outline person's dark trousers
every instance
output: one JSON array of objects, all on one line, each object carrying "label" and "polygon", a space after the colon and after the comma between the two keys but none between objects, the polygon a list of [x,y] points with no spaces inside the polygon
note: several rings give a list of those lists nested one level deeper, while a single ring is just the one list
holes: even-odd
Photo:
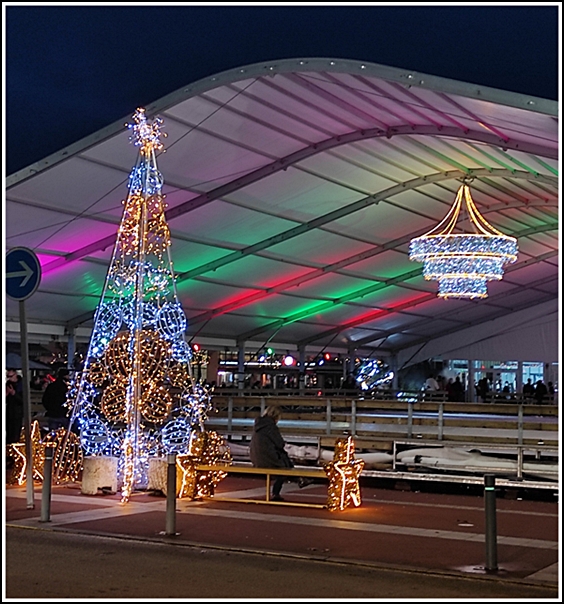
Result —
[{"label": "person's dark trousers", "polygon": [[272,488],[272,496],[275,497],[280,496],[281,490],[286,478],[285,476],[277,476],[273,483]]}]

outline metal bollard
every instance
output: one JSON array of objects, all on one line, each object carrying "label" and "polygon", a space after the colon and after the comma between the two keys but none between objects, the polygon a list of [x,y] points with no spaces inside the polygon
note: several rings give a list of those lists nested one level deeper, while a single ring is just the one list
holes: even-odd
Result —
[{"label": "metal bollard", "polygon": [[496,516],[496,504],[495,481],[495,475],[491,474],[484,474],[485,523],[486,562],[485,567],[486,571],[498,571],[497,558],[497,539]]},{"label": "metal bollard", "polygon": [[177,535],[176,530],[176,454],[169,454],[167,457],[168,468],[167,466],[167,491],[166,514],[166,526],[165,535]]},{"label": "metal bollard", "polygon": [[51,489],[52,485],[52,468],[54,451],[54,447],[48,444],[45,448],[45,454],[43,478],[42,493],[42,501],[40,522],[50,522]]}]

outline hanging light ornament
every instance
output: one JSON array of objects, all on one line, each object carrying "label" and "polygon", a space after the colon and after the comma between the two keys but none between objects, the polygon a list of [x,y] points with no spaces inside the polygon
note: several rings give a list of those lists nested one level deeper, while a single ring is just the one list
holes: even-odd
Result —
[{"label": "hanging light ornament", "polygon": [[[505,235],[488,223],[478,210],[472,199],[468,183],[472,179],[465,179],[459,189],[453,205],[445,217],[437,226],[427,233],[410,241],[410,260],[424,262],[423,276],[427,280],[438,280],[439,284],[438,298],[463,298],[470,299],[487,297],[487,280],[502,280],[504,264],[516,262],[518,249],[516,238]],[[464,203],[465,208],[473,232],[454,233]]]}]

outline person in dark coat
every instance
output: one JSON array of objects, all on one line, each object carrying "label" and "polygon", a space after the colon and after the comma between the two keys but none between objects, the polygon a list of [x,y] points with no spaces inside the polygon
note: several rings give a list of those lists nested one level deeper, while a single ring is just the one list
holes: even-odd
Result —
[{"label": "person in dark coat", "polygon": [[67,409],[65,405],[69,383],[69,370],[65,368],[60,368],[57,374],[57,378],[47,386],[42,397],[42,403],[46,410],[45,416],[48,420],[48,424],[49,430],[55,430],[61,427],[68,427],[69,423],[69,419],[67,416]]},{"label": "person in dark coat", "polygon": [[17,394],[14,383],[8,380],[6,383],[5,397],[6,427],[6,444],[10,444],[19,442],[21,435],[23,424],[24,412],[23,401],[22,397]]},{"label": "person in dark coat", "polygon": [[[277,424],[280,417],[280,412],[278,408],[274,406],[268,406],[262,416],[255,419],[253,436],[250,445],[250,455],[253,466],[265,468],[292,468],[293,464],[285,449],[285,443]],[[272,501],[284,501],[280,494],[286,478],[285,476],[276,476],[272,488]]]},{"label": "person in dark coat", "polygon": [[535,386],[534,395],[535,400],[537,404],[543,404],[548,396],[548,389],[542,380],[538,380]]},{"label": "person in dark coat", "polygon": [[23,398],[23,380],[22,376],[17,373],[16,369],[10,368],[7,371],[7,380],[13,383],[14,388],[17,395]]},{"label": "person in dark coat", "polygon": [[531,379],[530,377],[525,385],[523,385],[522,392],[524,397],[526,401],[530,402],[534,395],[535,391],[535,387],[532,383]]}]

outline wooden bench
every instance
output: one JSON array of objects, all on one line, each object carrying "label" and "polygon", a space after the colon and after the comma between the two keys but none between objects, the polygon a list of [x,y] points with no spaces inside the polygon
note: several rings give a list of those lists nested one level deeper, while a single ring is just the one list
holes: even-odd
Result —
[{"label": "wooden bench", "polygon": [[282,505],[299,507],[326,508],[326,505],[285,501],[273,501],[270,496],[270,488],[271,476],[280,476],[312,478],[322,478],[328,480],[327,475],[322,468],[306,468],[302,467],[286,468],[261,468],[249,466],[219,464],[211,465],[200,464],[195,468],[200,471],[220,471],[235,474],[247,474],[262,475],[266,476],[266,499],[235,498],[223,497],[213,497],[219,501],[243,502],[276,505]]}]

